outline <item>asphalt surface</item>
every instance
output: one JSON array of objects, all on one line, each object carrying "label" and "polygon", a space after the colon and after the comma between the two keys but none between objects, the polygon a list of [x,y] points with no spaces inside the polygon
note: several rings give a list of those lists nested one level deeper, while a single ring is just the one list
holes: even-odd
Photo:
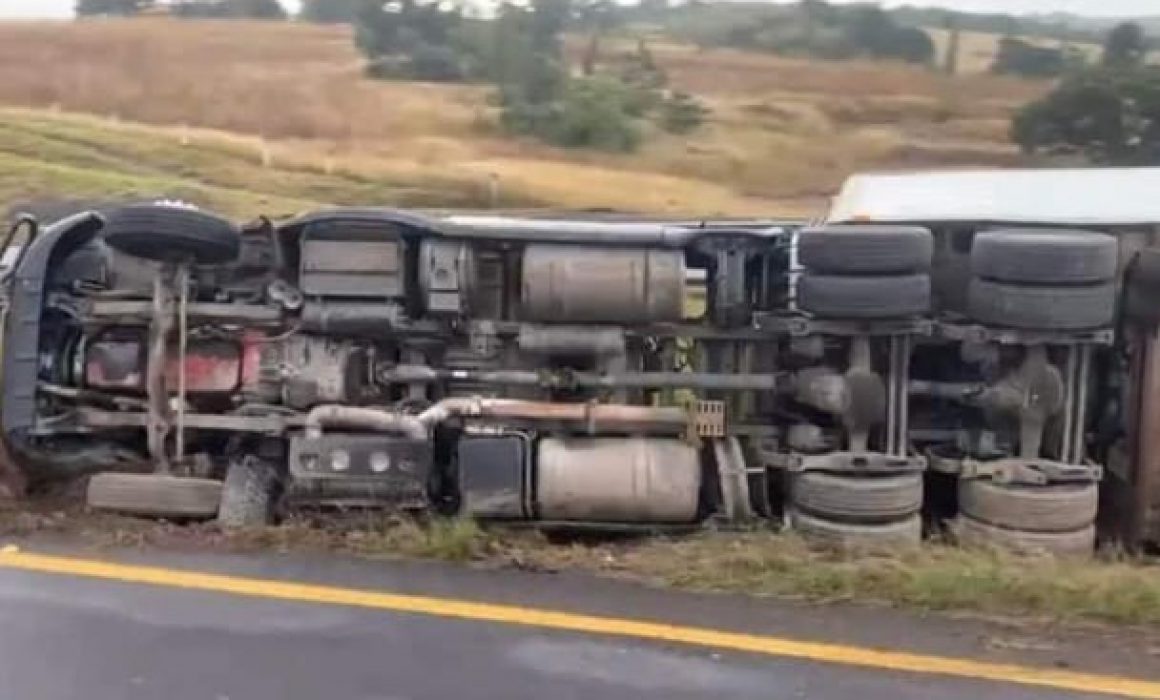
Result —
[{"label": "asphalt surface", "polygon": [[[126,700],[140,698],[175,700],[445,700],[453,698],[626,700],[630,698],[718,698],[858,700],[973,700],[986,696],[1009,699],[1101,697],[1012,684],[887,671],[629,639],[537,629],[532,627],[311,603],[291,602],[0,568],[0,698],[19,700]],[[426,590],[444,597],[460,591],[511,603],[525,591],[528,604],[544,608],[557,584],[562,608],[624,613],[616,608],[649,597],[669,606],[675,623],[707,615],[733,629],[738,600],[667,595],[601,583],[578,591],[577,581],[525,574],[458,573],[439,567],[286,558],[132,553],[119,558],[159,566],[171,566],[390,591]],[[769,633],[785,633],[795,626],[795,613],[748,619]],[[641,604],[640,615],[663,620],[662,611]]]}]

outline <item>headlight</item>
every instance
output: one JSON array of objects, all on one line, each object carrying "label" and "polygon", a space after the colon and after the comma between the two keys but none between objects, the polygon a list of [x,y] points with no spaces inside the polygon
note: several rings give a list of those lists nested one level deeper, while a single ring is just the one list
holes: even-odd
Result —
[{"label": "headlight", "polygon": [[370,467],[372,471],[377,474],[381,474],[387,472],[391,466],[391,458],[387,453],[379,452],[372,453],[370,460]]}]

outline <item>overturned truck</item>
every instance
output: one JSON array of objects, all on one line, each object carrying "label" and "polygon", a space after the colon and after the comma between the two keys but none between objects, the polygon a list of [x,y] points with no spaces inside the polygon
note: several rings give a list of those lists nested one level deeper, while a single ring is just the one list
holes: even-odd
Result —
[{"label": "overturned truck", "polygon": [[91,474],[87,496],[92,507],[171,518],[216,518],[230,527],[267,523],[293,508],[324,506],[386,507],[569,528],[688,529],[712,521],[772,519],[818,539],[839,542],[913,542],[949,521],[960,538],[1063,553],[1091,552],[1098,532],[1136,545],[1160,541],[1160,455],[1154,447],[1158,389],[1153,286],[1160,286],[1160,263],[1151,248],[1160,211],[1150,212],[1145,195],[1160,186],[1157,170],[957,173],[853,177],[825,223],[746,221],[699,222],[430,215],[386,209],[338,209],[242,226],[174,202],[82,213],[44,227],[22,218],[8,237],[4,283],[0,475],[14,494],[53,480]]}]

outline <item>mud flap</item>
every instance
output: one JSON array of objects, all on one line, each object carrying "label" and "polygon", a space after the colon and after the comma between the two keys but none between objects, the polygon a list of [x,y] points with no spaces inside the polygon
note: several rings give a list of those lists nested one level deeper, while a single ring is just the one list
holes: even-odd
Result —
[{"label": "mud flap", "polygon": [[738,439],[733,437],[712,440],[713,454],[717,467],[721,488],[720,494],[722,509],[721,515],[727,523],[741,523],[753,519],[745,455]]},{"label": "mud flap", "polygon": [[[21,499],[25,495],[27,487],[27,480],[22,470],[13,458],[9,449],[4,440],[0,437],[0,501],[8,501]],[[0,301],[0,358],[3,357],[8,315],[8,304],[6,299]],[[4,386],[2,367],[0,369],[0,387]]]}]

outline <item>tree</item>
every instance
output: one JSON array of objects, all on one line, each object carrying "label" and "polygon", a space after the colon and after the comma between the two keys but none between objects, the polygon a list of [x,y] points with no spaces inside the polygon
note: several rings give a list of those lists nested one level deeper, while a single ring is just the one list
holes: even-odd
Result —
[{"label": "tree", "polygon": [[961,31],[957,19],[954,15],[947,13],[947,18],[944,26],[948,34],[948,42],[943,60],[942,68],[945,73],[952,76],[958,74],[959,58],[961,39]]},{"label": "tree", "polygon": [[1143,28],[1136,22],[1124,22],[1115,26],[1109,33],[1104,43],[1102,61],[1103,65],[1113,67],[1134,67],[1142,64],[1147,52],[1147,42]]},{"label": "tree", "polygon": [[483,47],[465,32],[467,22],[460,8],[439,3],[410,0],[394,0],[384,3],[376,1],[362,3],[358,10],[356,26],[356,44],[370,60],[367,70],[369,77],[381,78],[460,82],[479,78],[482,73],[480,56],[484,53]]},{"label": "tree", "polygon": [[1067,63],[1064,52],[1056,48],[1042,47],[1014,37],[1003,37],[999,43],[999,49],[991,68],[992,73],[1030,77],[1055,77],[1062,74]]},{"label": "tree", "polygon": [[130,16],[138,14],[154,5],[154,0],[78,0],[75,7],[76,15],[81,16]]},{"label": "tree", "polygon": [[575,25],[580,29],[587,32],[589,36],[586,48],[582,58],[582,71],[584,75],[589,76],[593,75],[600,57],[600,47],[601,39],[622,23],[623,17],[621,11],[613,0],[589,0],[576,6],[575,13]]},{"label": "tree", "polygon": [[268,19],[283,20],[288,17],[285,9],[278,0],[230,0],[226,4],[230,17],[261,19]]},{"label": "tree", "polygon": [[364,0],[303,0],[300,17],[306,21],[327,24],[354,24],[358,19],[360,7],[364,4]]},{"label": "tree", "polygon": [[171,10],[175,16],[190,18],[266,19],[285,19],[287,15],[279,0],[183,0],[172,5]]},{"label": "tree", "polygon": [[1075,74],[1064,80],[1053,92],[1024,108],[1012,122],[1012,138],[1029,154],[1080,155],[1095,163],[1118,165],[1160,165],[1160,68],[1140,67],[1133,69],[1114,69],[1103,67]]}]

